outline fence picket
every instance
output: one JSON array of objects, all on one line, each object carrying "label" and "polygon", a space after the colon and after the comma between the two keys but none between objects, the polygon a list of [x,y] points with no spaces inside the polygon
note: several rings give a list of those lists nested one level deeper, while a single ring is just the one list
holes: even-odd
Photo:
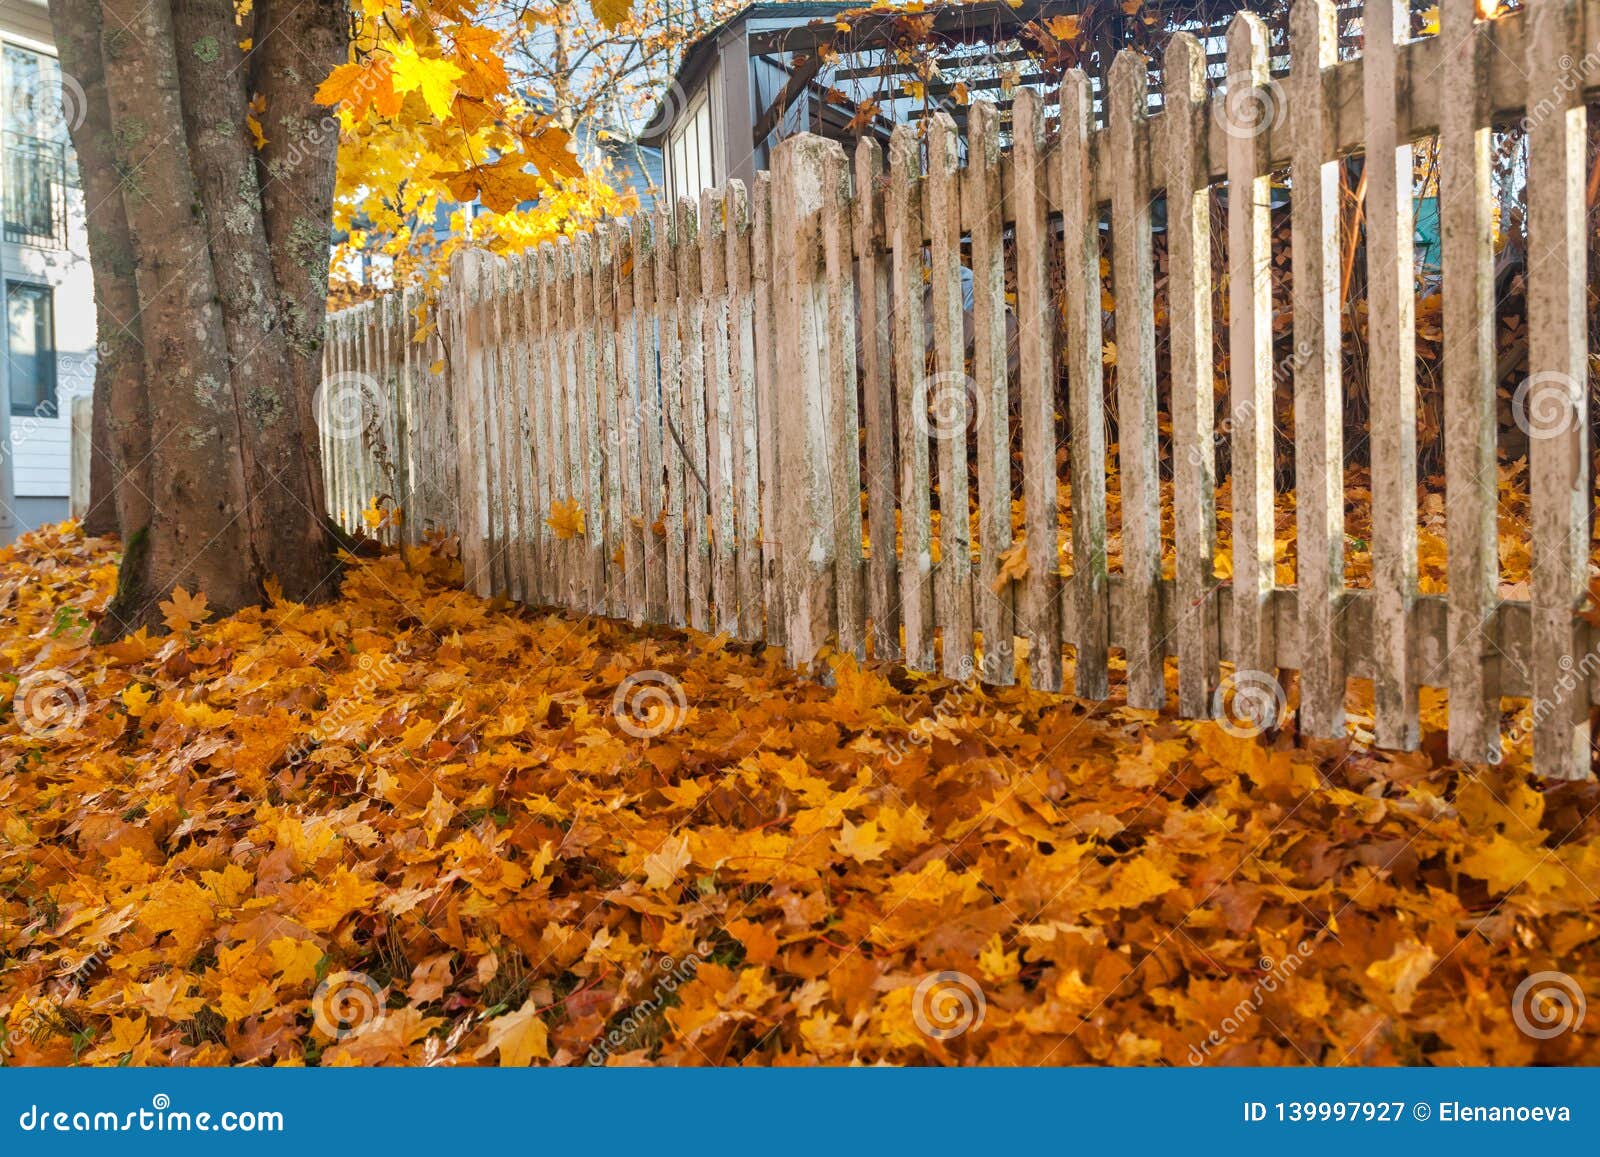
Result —
[{"label": "fence picket", "polygon": [[637,626],[645,621],[645,573],[641,489],[642,425],[640,418],[639,343],[635,297],[635,268],[637,260],[637,234],[640,224],[637,218],[628,223],[618,223],[613,234],[613,296],[615,303],[614,342],[618,377],[612,452],[616,455],[617,485],[620,491],[619,524],[623,555],[623,600],[626,617]]},{"label": "fence picket", "polygon": [[823,256],[826,299],[827,353],[823,422],[831,443],[828,451],[831,479],[831,522],[835,546],[835,615],[838,650],[865,658],[865,607],[863,580],[860,451],[857,368],[856,289],[852,272],[853,246],[849,163],[841,147],[827,150],[822,178],[820,223],[823,233]]},{"label": "fence picket", "polygon": [[[559,394],[565,442],[563,457],[563,494],[568,504],[581,508],[584,503],[584,465],[582,457],[581,410],[581,371],[582,349],[578,299],[577,246],[565,237],[557,239],[559,269],[557,291],[561,309],[561,378]],[[586,566],[585,533],[570,527],[565,542],[563,605],[570,610],[583,610]]]},{"label": "fence picket", "polygon": [[928,438],[916,434],[927,427],[928,385],[924,364],[926,345],[923,317],[923,279],[920,145],[914,128],[901,123],[892,130],[889,151],[888,216],[893,275],[892,317],[899,454],[901,521],[900,591],[906,665],[913,670],[930,671],[934,664],[934,623]]},{"label": "fence picket", "polygon": [[[1396,44],[1409,38],[1410,14],[1407,0],[1367,0],[1364,9],[1365,66],[1363,72],[1367,142],[1367,185],[1368,339],[1371,406],[1372,551],[1374,602],[1372,618],[1376,738],[1387,749],[1414,750],[1420,741],[1417,689],[1410,661],[1410,622],[1417,589],[1417,492],[1414,228],[1412,146],[1397,133]],[[1338,500],[1344,500],[1341,479]]]},{"label": "fence picket", "polygon": [[[1228,93],[1222,114],[1228,129],[1229,402],[1228,430],[1231,467],[1232,589],[1232,656],[1236,686],[1246,671],[1271,675],[1276,669],[1276,643],[1269,602],[1274,585],[1274,449],[1270,206],[1271,180],[1260,160],[1260,133],[1269,133],[1282,93],[1269,78],[1266,25],[1252,13],[1238,13],[1230,23],[1228,33]],[[1251,109],[1262,121],[1250,122]]]},{"label": "fence picket", "polygon": [[727,266],[730,296],[729,317],[733,335],[730,347],[730,373],[732,392],[731,437],[737,580],[737,636],[747,640],[759,639],[762,628],[762,574],[760,536],[759,438],[756,385],[756,340],[752,261],[752,228],[750,196],[742,182],[730,181],[728,188]]},{"label": "fence picket", "polygon": [[1179,711],[1186,717],[1209,717],[1218,671],[1216,579],[1214,565],[1216,546],[1213,349],[1209,164],[1206,154],[1211,110],[1205,87],[1205,53],[1198,40],[1185,32],[1173,36],[1164,58],[1164,111],[1167,118],[1165,181],[1167,192],[1169,253],[1168,312],[1171,322],[1171,404],[1173,433],[1176,612]]},{"label": "fence picket", "polygon": [[522,539],[519,512],[521,493],[520,455],[521,431],[520,411],[516,404],[509,314],[514,304],[513,267],[501,258],[490,263],[494,278],[493,321],[495,385],[492,432],[495,437],[500,499],[500,552],[503,589],[510,598],[520,601],[523,597],[520,557]]},{"label": "fence picket", "polygon": [[881,660],[900,657],[898,569],[896,554],[893,367],[889,267],[884,247],[883,151],[872,136],[863,136],[855,148],[855,245],[858,268],[862,385],[869,552],[866,581],[866,612],[870,620],[873,656]]},{"label": "fence picket", "polygon": [[774,222],[777,342],[780,363],[786,370],[777,419],[787,434],[777,445],[785,499],[780,523],[783,540],[789,545],[783,559],[789,661],[800,667],[811,665],[826,642],[831,628],[836,567],[835,510],[829,434],[825,425],[830,389],[828,303],[820,233],[831,155],[840,153],[839,145],[810,135],[783,141],[776,154],[777,181],[788,195],[776,200]]},{"label": "fence picket", "polygon": [[706,305],[701,277],[699,208],[692,199],[681,198],[678,207],[679,229],[680,355],[681,407],[669,413],[685,459],[684,516],[688,625],[701,632],[710,630],[710,549],[707,531],[708,477],[706,463],[706,373],[707,353],[703,339]]},{"label": "fence picket", "polygon": [[1340,615],[1343,596],[1344,507],[1339,244],[1340,202],[1338,163],[1325,152],[1329,111],[1323,73],[1336,62],[1337,28],[1334,0],[1296,0],[1291,12],[1290,121],[1294,136],[1292,176],[1296,193],[1292,201],[1293,325],[1297,353],[1294,378],[1297,537],[1296,578],[1299,617],[1301,726],[1310,735],[1330,738],[1343,736],[1345,680]]},{"label": "fence picket", "polygon": [[1161,629],[1161,563],[1157,391],[1155,349],[1149,141],[1143,132],[1148,110],[1148,61],[1130,49],[1117,55],[1110,74],[1110,123],[1113,164],[1113,280],[1115,300],[1123,575],[1127,624],[1126,639],[1128,702],[1134,707],[1159,708],[1165,699]]},{"label": "fence picket", "polygon": [[1098,211],[1095,201],[1090,138],[1094,103],[1088,75],[1076,69],[1067,73],[1060,91],[1062,188],[1069,389],[1073,574],[1071,583],[1072,613],[1062,619],[1073,624],[1070,640],[1074,646],[1076,695],[1102,700],[1108,693],[1110,612],[1106,541],[1106,463]]},{"label": "fence picket", "polygon": [[663,521],[667,564],[667,599],[670,624],[681,627],[687,625],[686,544],[684,534],[686,477],[684,450],[678,430],[683,408],[680,363],[678,279],[679,219],[670,205],[658,214],[656,234],[656,282],[661,378],[660,422],[666,493]]},{"label": "fence picket", "polygon": [[598,401],[596,421],[599,477],[603,525],[599,528],[603,547],[604,593],[605,614],[618,618],[626,616],[626,572],[623,536],[624,518],[620,464],[624,450],[618,418],[620,371],[617,355],[618,321],[616,286],[618,260],[616,227],[610,222],[596,226],[596,272],[595,287],[597,326]]},{"label": "fence picket", "polygon": [[667,559],[665,534],[656,528],[664,525],[663,440],[661,417],[663,412],[661,366],[665,358],[665,343],[660,334],[656,287],[657,259],[656,224],[659,219],[642,216],[635,219],[633,241],[633,276],[639,386],[639,404],[636,416],[640,449],[640,529],[644,562],[644,602],[646,619],[652,622],[668,622]]},{"label": "fence picket", "polygon": [[773,261],[773,221],[770,173],[757,173],[753,196],[752,270],[756,351],[756,406],[759,472],[761,477],[760,502],[762,581],[766,638],[775,645],[785,645],[786,618],[780,568],[781,554],[778,536],[781,479],[777,464],[776,418],[780,373],[777,356],[777,334],[774,314]]},{"label": "fence picket", "polygon": [[728,287],[727,205],[723,189],[707,189],[701,194],[701,275],[704,295],[705,401],[704,415],[709,513],[709,562],[716,631],[734,635],[738,632],[736,543],[734,529],[734,495],[732,416],[732,358]]},{"label": "fence picket", "polygon": [[941,111],[927,124],[928,175],[924,185],[927,231],[932,239],[929,248],[935,374],[927,388],[927,410],[918,409],[937,446],[941,557],[935,587],[935,612],[942,636],[942,672],[951,679],[972,677],[973,627],[968,460],[967,453],[971,385],[964,366],[964,320],[958,180],[959,150],[953,118]]},{"label": "fence picket", "polygon": [[[1000,581],[1002,555],[1012,546],[1008,375],[1003,231],[1005,198],[1002,185],[998,112],[990,101],[976,101],[969,107],[967,164],[962,183],[962,217],[971,243],[971,375],[966,390],[977,447],[978,527],[978,567],[972,595],[974,622],[983,642],[979,674],[985,683],[1009,686],[1015,679],[1011,583]],[[1017,212],[1019,317],[1026,266],[1041,267],[1046,257],[1042,226],[1046,201],[1039,162],[1038,97],[1026,88],[1018,92],[1014,111],[1015,151],[1013,202]]]},{"label": "fence picket", "polygon": [[460,326],[461,387],[456,394],[455,416],[460,470],[460,509],[463,517],[461,551],[467,589],[485,598],[491,593],[488,458],[484,446],[486,395],[484,375],[485,345],[483,309],[483,274],[489,256],[481,250],[469,249],[459,256],[454,275],[461,315]]},{"label": "fence picket", "polygon": [[544,272],[540,251],[530,248],[521,257],[523,268],[523,321],[522,338],[527,370],[525,385],[530,457],[529,493],[524,508],[532,558],[537,562],[530,577],[531,602],[544,605],[550,602],[548,578],[553,569],[549,546],[551,536],[546,520],[549,504],[548,460],[550,455],[551,437],[549,428],[542,302],[545,297]]},{"label": "fence picket", "polygon": [[1533,742],[1535,771],[1548,779],[1583,779],[1590,773],[1587,695],[1575,693],[1587,682],[1574,614],[1585,594],[1591,533],[1589,516],[1594,498],[1588,442],[1587,258],[1585,176],[1587,150],[1582,9],[1576,0],[1531,0],[1527,7],[1527,74],[1529,78],[1528,119],[1528,253],[1545,255],[1528,266],[1529,377],[1515,395],[1528,433],[1532,513],[1532,695],[1535,707]]},{"label": "fence picket", "polygon": [[1491,179],[1492,134],[1484,100],[1487,44],[1470,6],[1442,8],[1441,36],[1451,58],[1442,69],[1440,185],[1443,284],[1444,386],[1449,598],[1448,655],[1449,750],[1452,757],[1475,762],[1500,760],[1499,703],[1490,668],[1494,653],[1493,620],[1498,584],[1497,519],[1494,256]]}]

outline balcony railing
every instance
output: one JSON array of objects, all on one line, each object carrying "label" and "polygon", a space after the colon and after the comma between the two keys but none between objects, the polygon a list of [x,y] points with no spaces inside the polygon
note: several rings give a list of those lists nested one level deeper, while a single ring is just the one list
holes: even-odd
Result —
[{"label": "balcony railing", "polygon": [[66,189],[73,176],[68,149],[63,143],[7,131],[0,135],[0,208],[3,212],[4,241],[44,248],[64,248],[66,244]]}]

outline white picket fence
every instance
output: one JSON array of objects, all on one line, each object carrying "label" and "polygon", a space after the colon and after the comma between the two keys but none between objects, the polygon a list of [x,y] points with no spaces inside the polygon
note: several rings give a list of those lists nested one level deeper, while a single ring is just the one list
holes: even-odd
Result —
[{"label": "white picket fence", "polygon": [[[1373,680],[1379,745],[1404,750],[1419,743],[1418,687],[1447,687],[1451,753],[1477,763],[1499,757],[1501,696],[1532,697],[1536,769],[1559,779],[1590,774],[1589,706],[1600,700],[1600,635],[1583,621],[1594,492],[1587,432],[1585,110],[1600,77],[1600,0],[1530,0],[1522,13],[1474,24],[1471,2],[1444,3],[1442,33],[1409,43],[1404,0],[1367,3],[1365,59],[1337,61],[1331,1],[1300,0],[1292,14],[1288,77],[1271,79],[1263,24],[1241,14],[1228,31],[1226,92],[1207,96],[1202,45],[1179,34],[1162,62],[1161,111],[1151,113],[1145,58],[1124,52],[1105,86],[1108,126],[1093,126],[1094,88],[1082,73],[1066,77],[1051,139],[1037,94],[1016,91],[1006,150],[996,108],[973,104],[964,146],[948,116],[895,129],[887,151],[799,135],[779,147],[772,174],[506,261],[475,250],[457,258],[433,336],[415,344],[414,299],[387,298],[334,316],[321,409],[330,508],[352,530],[375,496],[404,510],[403,536],[436,526],[459,533],[469,586],[526,602],[770,641],[807,665],[826,647],[1004,684],[1014,680],[1014,639],[1026,639],[1031,685],[1056,691],[1070,648],[1077,695],[1105,699],[1111,650],[1121,649],[1131,705],[1165,705],[1164,659],[1176,655],[1180,713],[1198,718],[1297,669],[1300,729],[1314,737],[1344,735],[1347,678]],[[1545,415],[1531,445],[1533,584],[1529,602],[1498,599],[1490,127],[1514,121],[1527,125],[1529,252],[1530,404]],[[1441,151],[1449,597],[1418,594],[1411,143],[1437,134]],[[1369,590],[1345,586],[1338,158],[1366,152],[1372,417],[1373,579]],[[1274,585],[1269,173],[1287,168],[1292,205],[1297,584]],[[1163,580],[1151,203],[1166,192],[1175,580]],[[1120,568],[1108,569],[1100,220],[1109,205],[1117,357],[1114,398],[1121,495]],[[1216,578],[1215,447],[1221,437],[1232,459],[1232,579]],[[1227,274],[1229,428],[1215,424],[1212,287]],[[1207,190],[1227,184],[1226,270],[1213,268]],[[1026,575],[997,582],[1013,533],[1013,489],[1025,506]],[[1064,243],[1064,290],[1051,291],[1047,254]],[[1014,478],[1009,413],[1020,413],[1021,479]],[[1062,534],[1070,532],[1070,576],[1058,563]],[[1062,484],[1070,485],[1069,519],[1057,516]]]}]

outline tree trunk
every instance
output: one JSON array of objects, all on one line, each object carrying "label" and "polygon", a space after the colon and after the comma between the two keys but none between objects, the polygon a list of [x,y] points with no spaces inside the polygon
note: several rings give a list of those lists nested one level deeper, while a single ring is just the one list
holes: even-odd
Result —
[{"label": "tree trunk", "polygon": [[[232,0],[50,0],[64,66],[85,88],[86,114],[72,132],[85,180],[102,355],[101,371],[124,553],[118,589],[100,637],[161,623],[157,605],[176,587],[202,591],[221,613],[259,602],[275,584],[290,599],[309,602],[331,597],[337,575],[325,522],[313,397],[320,371],[337,121],[312,101],[316,86],[346,51],[349,12],[344,1],[282,5],[257,2],[257,38],[246,58]],[[268,144],[260,150],[248,123],[252,95],[266,99]]]},{"label": "tree trunk", "polygon": [[[147,526],[150,519],[148,460],[150,447],[138,298],[133,279],[133,250],[117,172],[112,165],[79,163],[88,220],[88,239],[97,316],[97,354],[93,404],[90,512],[85,528],[90,534],[132,534]],[[78,80],[84,98],[73,132],[74,142],[85,162],[84,145],[96,141],[103,154],[109,151],[112,131],[100,46],[101,28],[97,4],[52,4],[51,13],[62,70]]]}]

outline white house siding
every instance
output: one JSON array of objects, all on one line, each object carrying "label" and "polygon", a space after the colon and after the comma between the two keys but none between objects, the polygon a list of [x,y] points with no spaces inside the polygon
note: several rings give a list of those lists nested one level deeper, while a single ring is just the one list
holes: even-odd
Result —
[{"label": "white house siding", "polygon": [[[66,248],[50,248],[0,241],[0,281],[47,285],[53,290],[54,337],[57,354],[56,413],[38,415],[12,413],[9,463],[12,471],[17,521],[23,529],[67,517],[70,483],[69,417],[73,395],[92,392],[96,346],[95,314],[81,188],[68,189]],[[54,56],[47,6],[38,0],[0,0],[0,41]],[[9,96],[0,83],[0,111]],[[0,341],[5,338],[4,312],[0,312]],[[4,284],[0,284],[0,307],[4,304]]]}]

